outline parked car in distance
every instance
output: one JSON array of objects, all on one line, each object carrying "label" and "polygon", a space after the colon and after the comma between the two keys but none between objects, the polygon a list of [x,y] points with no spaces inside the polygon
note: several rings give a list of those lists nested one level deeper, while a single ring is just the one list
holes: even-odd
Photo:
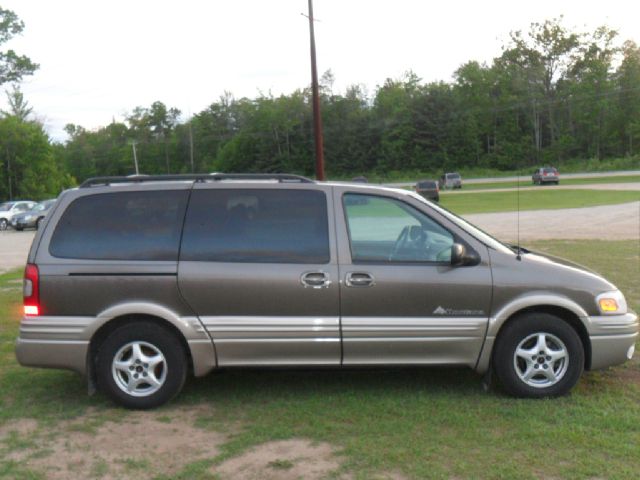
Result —
[{"label": "parked car in distance", "polygon": [[0,204],[0,230],[6,230],[10,224],[11,219],[16,215],[27,211],[32,209],[37,203],[33,201],[11,201]]},{"label": "parked car in distance", "polygon": [[539,168],[534,171],[532,177],[533,184],[541,185],[546,184],[559,184],[559,173],[557,169],[553,167],[542,167],[544,168]]},{"label": "parked car in distance", "polygon": [[462,178],[460,174],[455,172],[453,173],[446,173],[441,176],[439,180],[439,185],[440,189],[462,189]]},{"label": "parked car in distance", "polygon": [[416,183],[414,190],[420,195],[426,199],[434,201],[439,203],[439,186],[437,181],[431,180],[421,180]]},{"label": "parked car in distance", "polygon": [[41,222],[55,202],[55,199],[50,199],[37,204],[30,210],[13,216],[10,222],[11,226],[17,231],[21,231],[27,228],[33,228],[38,229]]},{"label": "parked car in distance", "polygon": [[195,174],[128,179],[111,177],[88,180],[77,188],[62,193],[33,239],[24,274],[24,312],[15,351],[21,365],[70,369],[87,376],[91,391],[96,387],[114,401],[130,408],[152,408],[167,402],[181,391],[187,375],[202,376],[215,369],[245,367],[466,366],[483,375],[493,371],[507,393],[523,397],[552,397],[568,393],[585,371],[624,363],[633,356],[639,328],[637,315],[628,308],[624,295],[606,279],[563,260],[505,245],[453,214],[412,191],[354,183],[318,182],[292,175]]}]

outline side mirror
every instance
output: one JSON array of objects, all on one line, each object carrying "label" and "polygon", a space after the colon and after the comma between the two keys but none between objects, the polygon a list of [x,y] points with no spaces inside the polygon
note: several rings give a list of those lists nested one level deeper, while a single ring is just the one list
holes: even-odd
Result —
[{"label": "side mirror", "polygon": [[476,252],[467,250],[467,248],[462,244],[458,243],[454,243],[451,248],[451,266],[468,266],[477,265],[480,261],[480,259]]}]

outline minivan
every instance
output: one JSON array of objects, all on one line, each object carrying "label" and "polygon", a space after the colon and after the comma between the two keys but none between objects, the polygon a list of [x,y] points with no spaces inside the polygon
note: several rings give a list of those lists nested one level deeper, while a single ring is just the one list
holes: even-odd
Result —
[{"label": "minivan", "polygon": [[151,408],[165,403],[180,392],[188,375],[203,376],[215,369],[243,367],[283,367],[466,366],[483,375],[493,372],[508,394],[523,397],[552,397],[568,393],[584,371],[620,364],[632,357],[639,327],[637,315],[628,308],[623,294],[609,281],[570,262],[506,245],[441,207],[410,191],[360,184],[317,182],[293,175],[193,175],[95,178],[61,194],[34,237],[24,274],[24,311],[15,353],[21,365],[70,369],[86,376],[91,390],[97,388],[116,402],[130,408]]}]

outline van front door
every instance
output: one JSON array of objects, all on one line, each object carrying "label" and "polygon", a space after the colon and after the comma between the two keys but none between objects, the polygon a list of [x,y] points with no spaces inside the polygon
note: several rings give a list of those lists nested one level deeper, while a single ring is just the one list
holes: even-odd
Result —
[{"label": "van front door", "polygon": [[[488,254],[485,246],[469,237],[463,238],[460,231],[434,215],[426,214],[428,207],[407,202],[406,195],[382,195],[350,192],[349,187],[336,187],[334,201],[337,209],[341,205],[343,214],[336,212],[341,278],[341,313],[343,344],[343,364],[348,365],[387,364],[442,364],[475,366],[485,335],[490,307],[492,284]],[[478,254],[480,261],[476,265],[455,267],[451,265],[451,249],[454,242],[463,243]]]}]

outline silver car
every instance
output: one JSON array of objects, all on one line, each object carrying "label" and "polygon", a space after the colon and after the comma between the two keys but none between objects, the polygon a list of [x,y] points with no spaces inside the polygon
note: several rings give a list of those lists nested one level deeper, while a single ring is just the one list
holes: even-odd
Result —
[{"label": "silver car", "polygon": [[56,199],[43,201],[37,204],[30,210],[13,216],[10,222],[11,226],[16,230],[21,231],[27,228],[33,228],[38,229],[50,209],[54,204]]},{"label": "silver car", "polygon": [[620,364],[632,357],[639,327],[637,315],[627,307],[624,295],[606,279],[563,260],[509,247],[414,192],[368,185],[318,182],[291,175],[239,175],[217,174],[136,178],[96,178],[62,194],[33,240],[24,276],[24,311],[15,353],[21,365],[73,369],[116,402],[131,408],[151,408],[167,402],[180,391],[188,375],[203,376],[215,369],[247,367],[466,366],[483,375],[494,372],[507,393],[525,397],[552,397],[568,393],[584,371]]},{"label": "silver car", "polygon": [[441,190],[448,189],[462,189],[462,176],[458,173],[445,173],[440,177],[439,182],[439,186]]}]

